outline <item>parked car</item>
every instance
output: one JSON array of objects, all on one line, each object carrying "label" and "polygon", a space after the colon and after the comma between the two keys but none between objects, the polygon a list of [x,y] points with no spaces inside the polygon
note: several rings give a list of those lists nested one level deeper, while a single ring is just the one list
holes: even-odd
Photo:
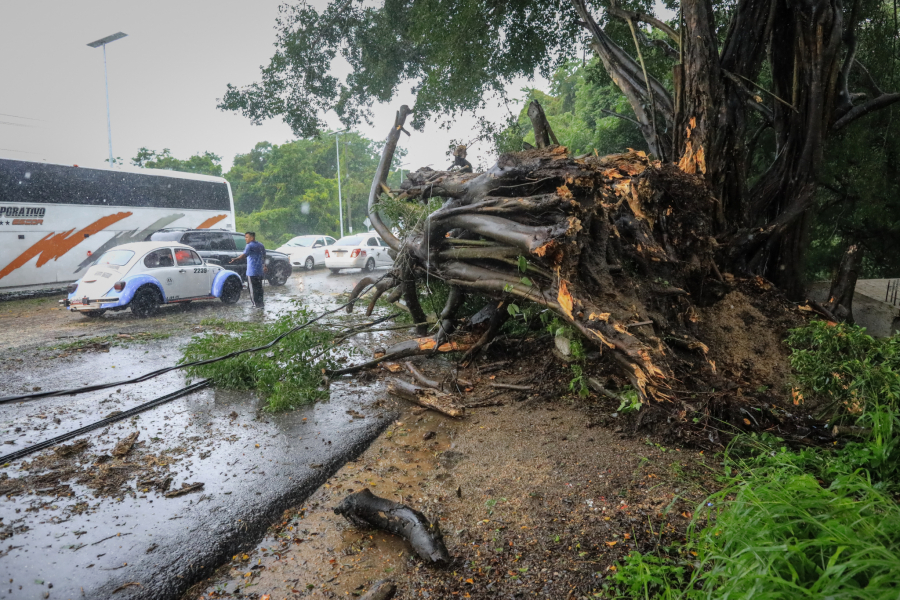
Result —
[{"label": "parked car", "polygon": [[334,245],[336,240],[329,236],[306,235],[293,238],[289,241],[275,250],[287,254],[289,254],[292,267],[303,267],[308,271],[312,270],[315,266],[323,266],[325,263],[325,251],[326,247]]},{"label": "parked car", "polygon": [[136,317],[143,318],[152,315],[160,305],[218,298],[226,304],[236,303],[241,295],[243,284],[238,274],[207,262],[192,248],[182,244],[169,242],[135,242],[114,247],[103,254],[90,265],[82,278],[68,287],[68,297],[60,301],[68,310],[96,318],[108,310],[117,311],[129,308]]},{"label": "parked car", "polygon": [[378,267],[389,267],[393,265],[393,258],[388,254],[389,248],[377,234],[371,233],[366,233],[342,237],[332,246],[325,249],[325,265],[334,273],[338,273],[341,269],[352,268],[362,268],[369,273]]},{"label": "parked car", "polygon": [[[213,229],[162,229],[148,236],[147,241],[164,241],[177,242],[194,248],[204,260],[210,261],[238,274],[246,281],[247,258],[230,264],[232,259],[241,255],[246,245],[245,234],[225,230]],[[292,272],[289,255],[280,252],[267,250],[265,263],[268,268],[267,279],[271,285],[280,286],[285,284]]]}]

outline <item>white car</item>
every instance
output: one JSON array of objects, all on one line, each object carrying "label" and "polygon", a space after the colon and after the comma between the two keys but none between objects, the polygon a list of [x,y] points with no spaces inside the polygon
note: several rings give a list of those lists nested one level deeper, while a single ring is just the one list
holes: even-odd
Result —
[{"label": "white car", "polygon": [[143,318],[152,315],[160,305],[218,298],[227,305],[239,301],[243,287],[240,275],[217,265],[205,262],[193,248],[179,243],[156,241],[125,244],[108,250],[92,263],[82,278],[69,286],[67,298],[60,301],[68,310],[96,318],[108,310],[117,311],[129,308],[136,317]]},{"label": "white car", "polygon": [[307,270],[311,270],[316,266],[321,266],[325,264],[325,252],[326,248],[335,244],[336,240],[329,236],[306,235],[293,238],[285,244],[275,250],[290,255],[290,261],[293,267],[303,267]]},{"label": "white car", "polygon": [[389,248],[377,234],[371,233],[365,233],[342,237],[333,246],[329,246],[325,251],[325,265],[334,273],[338,273],[341,269],[354,268],[362,268],[368,273],[379,267],[389,267],[393,265],[393,258],[388,254]]}]

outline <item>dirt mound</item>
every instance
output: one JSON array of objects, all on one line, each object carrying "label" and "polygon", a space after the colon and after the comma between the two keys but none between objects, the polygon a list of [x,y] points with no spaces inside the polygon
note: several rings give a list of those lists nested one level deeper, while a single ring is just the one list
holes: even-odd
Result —
[{"label": "dirt mound", "polygon": [[709,356],[715,363],[719,372],[734,380],[774,389],[778,395],[783,391],[790,374],[789,353],[783,342],[785,332],[779,327],[773,327],[773,323],[755,307],[741,291],[731,291],[719,302],[710,307],[700,309],[700,336],[710,348]]}]

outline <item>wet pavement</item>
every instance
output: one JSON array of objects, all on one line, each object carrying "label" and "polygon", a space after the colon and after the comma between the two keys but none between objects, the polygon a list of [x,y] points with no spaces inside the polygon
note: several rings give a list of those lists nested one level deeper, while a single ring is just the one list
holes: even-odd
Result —
[{"label": "wet pavement", "polygon": [[[263,403],[253,394],[208,388],[67,442],[64,447],[40,452],[0,468],[0,598],[174,598],[235,554],[253,548],[284,509],[299,504],[343,464],[357,455],[394,419],[396,412],[381,406],[379,387],[345,380],[332,384],[331,401],[277,416],[262,411]],[[172,364],[204,318],[266,319],[289,307],[301,295],[316,312],[337,306],[338,300],[361,276],[358,272],[338,275],[318,271],[294,275],[284,288],[268,288],[265,312],[248,309],[246,298],[231,308],[216,302],[197,302],[188,310],[165,306],[155,318],[139,320],[124,312],[92,320],[58,311],[38,300],[0,303],[0,342],[5,348],[0,395],[121,379]],[[43,399],[23,404],[0,405],[0,453],[6,454],[182,388],[187,380],[177,371],[146,383],[74,397]],[[71,341],[102,336],[113,343],[72,350]],[[117,444],[137,432],[133,447],[117,454]]]}]

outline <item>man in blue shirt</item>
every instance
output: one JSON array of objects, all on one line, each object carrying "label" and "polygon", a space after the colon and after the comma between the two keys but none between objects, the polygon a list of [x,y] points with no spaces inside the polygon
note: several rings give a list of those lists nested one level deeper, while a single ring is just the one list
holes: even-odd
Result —
[{"label": "man in blue shirt", "polygon": [[233,263],[246,257],[247,261],[247,268],[246,273],[250,288],[251,303],[256,308],[264,308],[262,280],[264,275],[268,269],[265,265],[266,251],[263,245],[255,240],[255,232],[246,232],[245,236],[246,246],[242,254],[229,262]]}]

